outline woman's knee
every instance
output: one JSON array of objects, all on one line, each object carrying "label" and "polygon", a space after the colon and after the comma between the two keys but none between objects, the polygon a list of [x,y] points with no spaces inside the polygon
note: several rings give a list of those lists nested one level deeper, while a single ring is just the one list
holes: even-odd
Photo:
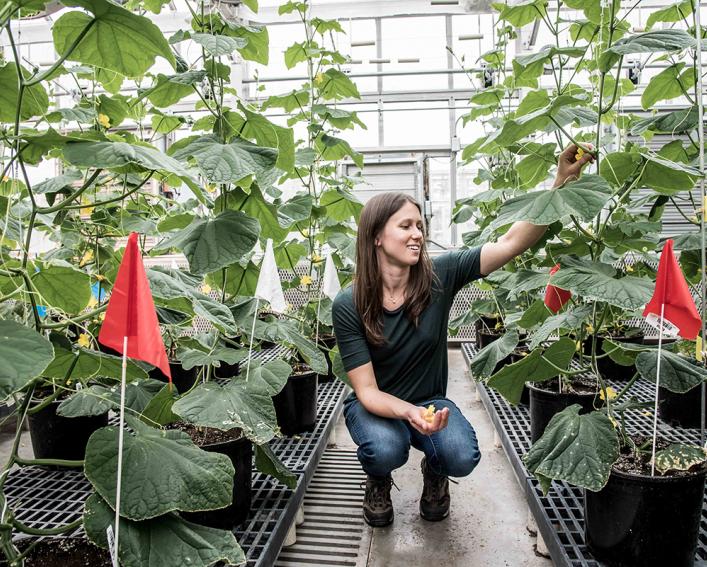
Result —
[{"label": "woman's knee", "polygon": [[476,443],[474,445],[458,452],[448,458],[445,464],[445,475],[453,477],[463,477],[469,475],[477,466],[481,458],[481,454]]},{"label": "woman's knee", "polygon": [[409,442],[399,438],[391,438],[386,440],[384,436],[377,436],[361,443],[358,448],[358,456],[364,470],[369,474],[375,476],[386,476],[396,469],[402,466],[407,462],[409,455]]}]

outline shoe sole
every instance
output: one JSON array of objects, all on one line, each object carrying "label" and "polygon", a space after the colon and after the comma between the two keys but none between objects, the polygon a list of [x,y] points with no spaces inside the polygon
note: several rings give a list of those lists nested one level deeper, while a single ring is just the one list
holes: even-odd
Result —
[{"label": "shoe sole", "polygon": [[389,519],[370,519],[364,514],[363,516],[364,520],[369,526],[374,527],[384,527],[388,526],[394,522],[394,516]]},{"label": "shoe sole", "polygon": [[425,520],[431,522],[438,522],[443,520],[449,516],[449,510],[447,510],[444,514],[440,515],[436,515],[424,514],[420,509],[420,516]]}]

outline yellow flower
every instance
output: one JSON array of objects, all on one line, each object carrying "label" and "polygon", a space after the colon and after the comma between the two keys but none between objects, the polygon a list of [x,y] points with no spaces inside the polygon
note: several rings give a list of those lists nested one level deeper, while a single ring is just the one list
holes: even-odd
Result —
[{"label": "yellow flower", "polygon": [[92,309],[96,307],[98,304],[98,303],[97,299],[93,296],[92,295],[90,301],[89,299],[88,307]]},{"label": "yellow flower", "polygon": [[312,255],[312,259],[313,263],[317,263],[322,261],[323,259],[321,256],[315,253]]},{"label": "yellow flower", "polygon": [[303,275],[300,280],[301,284],[306,286],[311,285],[313,280],[312,280],[311,276],[307,275]]},{"label": "yellow flower", "polygon": [[7,183],[9,181],[9,177],[6,175],[4,175],[2,181],[3,183]]},{"label": "yellow flower", "polygon": [[102,322],[105,318],[105,312],[101,312],[99,315],[99,320]]},{"label": "yellow flower", "polygon": [[83,216],[90,216],[92,213],[94,207],[82,207],[80,210],[80,215]]},{"label": "yellow flower", "polygon": [[626,267],[626,271],[629,272],[634,272],[634,270],[632,266],[628,265]]},{"label": "yellow flower", "polygon": [[320,86],[324,81],[324,75],[321,73],[319,73],[315,76],[314,81],[315,85]]},{"label": "yellow flower", "polygon": [[585,152],[581,147],[579,147],[576,154],[575,155],[575,160],[578,161],[582,158]]},{"label": "yellow flower", "polygon": [[206,188],[207,192],[211,193],[215,192],[216,188],[215,184],[207,184],[205,188]]},{"label": "yellow flower", "polygon": [[106,128],[110,128],[110,119],[107,115],[100,113],[98,116],[98,122],[102,127]]},{"label": "yellow flower", "polygon": [[305,228],[306,229],[302,229],[301,232],[304,237],[309,237],[309,230]]},{"label": "yellow flower", "polygon": [[95,275],[96,280],[98,280],[100,282],[106,281],[106,280],[105,276],[101,275]]},{"label": "yellow flower", "polygon": [[423,417],[428,423],[432,423],[434,419],[434,415],[436,410],[434,404],[430,404],[426,409],[423,415]]},{"label": "yellow flower", "polygon": [[[609,400],[616,398],[617,394],[617,393],[612,387],[608,386],[606,389],[606,397],[607,395]],[[606,400],[604,390],[600,390],[599,395],[601,400]]]},{"label": "yellow flower", "polygon": [[609,418],[614,428],[618,428],[618,424],[616,420],[611,416],[609,416]]},{"label": "yellow flower", "polygon": [[207,294],[211,292],[212,290],[212,288],[207,284],[203,284],[201,288],[202,293]]},{"label": "yellow flower", "polygon": [[79,346],[86,348],[90,347],[90,338],[88,334],[86,333],[82,333],[79,335],[78,342]]},{"label": "yellow flower", "polygon": [[594,331],[593,325],[589,324],[587,326],[587,332],[590,334],[592,334]]},{"label": "yellow flower", "polygon": [[93,260],[94,256],[94,253],[92,249],[88,249],[84,254],[79,264],[79,268],[84,266]]}]

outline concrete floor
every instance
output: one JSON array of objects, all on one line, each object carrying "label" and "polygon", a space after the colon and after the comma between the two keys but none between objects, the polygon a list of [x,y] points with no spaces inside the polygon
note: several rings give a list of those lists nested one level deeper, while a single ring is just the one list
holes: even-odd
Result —
[{"label": "concrete floor", "polygon": [[[455,402],[476,430],[482,454],[481,462],[470,476],[459,480],[459,484],[450,484],[452,504],[450,517],[438,523],[427,523],[419,517],[418,504],[422,488],[422,478],[420,470],[421,452],[412,449],[409,462],[392,475],[400,490],[392,489],[392,496],[396,514],[394,523],[390,527],[369,529],[368,540],[364,546],[368,548],[367,557],[360,557],[360,567],[414,567],[428,565],[451,567],[551,567],[551,560],[536,556],[534,549],[536,539],[527,532],[528,509],[525,498],[502,448],[494,448],[494,429],[481,402],[475,401],[474,386],[467,374],[467,368],[460,348],[449,347],[449,376],[448,397]],[[343,448],[355,448],[342,419],[337,426],[337,446]]]}]

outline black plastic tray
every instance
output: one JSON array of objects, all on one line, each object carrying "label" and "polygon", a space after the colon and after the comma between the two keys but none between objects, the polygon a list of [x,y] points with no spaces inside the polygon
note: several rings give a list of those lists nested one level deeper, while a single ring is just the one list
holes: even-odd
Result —
[{"label": "black plastic tray", "polygon": [[[555,565],[565,567],[597,567],[605,564],[594,559],[584,543],[583,490],[563,482],[553,482],[547,496],[543,496],[539,484],[526,469],[521,459],[530,447],[530,424],[528,408],[522,405],[512,406],[494,389],[478,382],[480,396],[503,445],[518,480],[525,491],[528,503]],[[658,430],[661,436],[672,441],[700,445],[700,429],[675,428],[658,419]],[[652,411],[647,414],[640,410],[633,410],[626,413],[626,427],[629,432],[652,436],[653,420]],[[707,565],[707,492],[703,510],[695,565]],[[630,393],[641,401],[652,401],[654,397],[654,385],[639,379],[633,386]],[[463,343],[462,352],[468,365],[478,349],[473,343]],[[626,383],[609,381],[618,392]]]},{"label": "black plastic tray", "polygon": [[[246,555],[248,567],[269,567],[274,564],[286,536],[327,443],[328,437],[341,413],[343,399],[348,389],[342,382],[335,380],[319,385],[317,421],[314,431],[295,436],[276,439],[269,443],[272,449],[288,468],[299,475],[297,487],[293,490],[253,468],[253,501],[248,519],[234,532]],[[5,486],[8,503],[13,509],[16,518],[31,527],[44,529],[60,527],[81,517],[85,501],[92,492],[92,487],[81,471],[72,470],[50,470],[40,467],[32,466],[14,469],[10,474]],[[287,353],[287,349],[276,347],[257,353],[257,357],[271,360]],[[79,528],[66,536],[83,536],[83,529]]]}]

